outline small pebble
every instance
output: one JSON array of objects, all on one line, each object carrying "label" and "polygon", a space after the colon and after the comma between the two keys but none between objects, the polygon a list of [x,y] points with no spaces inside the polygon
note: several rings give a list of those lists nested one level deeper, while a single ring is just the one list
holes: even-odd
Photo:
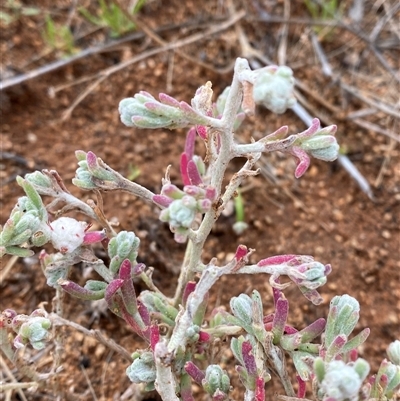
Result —
[{"label": "small pebble", "polygon": [[334,236],[335,241],[339,243],[342,243],[343,241],[343,237],[341,235],[337,234]]}]

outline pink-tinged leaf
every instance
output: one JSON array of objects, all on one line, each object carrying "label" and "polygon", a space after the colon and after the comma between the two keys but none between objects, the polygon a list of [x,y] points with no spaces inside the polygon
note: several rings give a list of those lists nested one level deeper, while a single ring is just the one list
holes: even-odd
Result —
[{"label": "pink-tinged leaf", "polygon": [[304,131],[298,135],[301,138],[305,138],[313,136],[316,133],[320,130],[320,122],[318,118],[314,118],[312,121],[311,126]]},{"label": "pink-tinged leaf", "polygon": [[187,302],[189,295],[195,290],[196,286],[196,282],[192,281],[189,281],[186,285],[184,290],[182,298],[183,306],[185,306]]},{"label": "pink-tinged leaf", "polygon": [[146,306],[139,300],[137,300],[138,311],[143,321],[146,326],[150,326],[151,322],[150,314]]},{"label": "pink-tinged leaf", "polygon": [[157,325],[154,324],[150,326],[150,345],[154,353],[156,344],[160,341],[160,336],[159,329]]},{"label": "pink-tinged leaf", "polygon": [[257,377],[256,381],[256,385],[254,399],[256,401],[265,401],[265,382],[263,378],[261,377]]},{"label": "pink-tinged leaf", "polygon": [[144,103],[144,107],[151,112],[158,115],[163,116],[168,116],[168,114],[174,111],[174,108],[171,108],[171,107],[156,101],[154,102],[151,101]]},{"label": "pink-tinged leaf", "polygon": [[335,135],[337,130],[337,126],[335,125],[331,125],[326,127],[325,127],[321,129],[318,131],[318,135],[330,135],[334,136]]},{"label": "pink-tinged leaf", "polygon": [[274,140],[278,140],[284,138],[287,134],[288,130],[288,126],[283,126],[281,127],[273,133],[266,136],[265,139],[267,139],[271,141]]},{"label": "pink-tinged leaf", "polygon": [[139,93],[144,96],[149,98],[150,99],[155,99],[151,94],[146,91],[140,91]]},{"label": "pink-tinged leaf", "polygon": [[284,297],[282,293],[282,297],[277,300],[275,307],[276,310],[275,313],[272,332],[274,336],[273,341],[275,345],[278,344],[284,332],[285,327],[288,315],[289,307],[289,303]]},{"label": "pink-tinged leaf", "polygon": [[383,387],[381,388],[386,389],[388,385],[389,381],[387,374],[385,374],[385,373],[381,375],[379,382],[380,387]]},{"label": "pink-tinged leaf", "polygon": [[132,316],[136,315],[138,311],[136,295],[132,279],[132,267],[131,263],[129,259],[125,259],[122,263],[119,272],[119,277],[123,280],[123,284],[121,288],[123,302],[127,310]]},{"label": "pink-tinged leaf", "polygon": [[173,184],[169,184],[171,183],[163,185],[162,190],[162,194],[170,198],[175,199],[180,199],[186,194],[176,186]]},{"label": "pink-tinged leaf", "polygon": [[212,202],[208,199],[203,199],[198,201],[198,208],[201,213],[204,213],[211,209],[212,205]]},{"label": "pink-tinged leaf", "polygon": [[180,378],[180,392],[181,400],[184,401],[195,401],[194,397],[193,396],[191,379],[189,375],[187,374],[183,374]]},{"label": "pink-tinged leaf", "polygon": [[29,340],[29,339],[22,337],[23,336],[19,334],[14,338],[13,343],[14,348],[19,349],[24,347],[28,344]]},{"label": "pink-tinged leaf", "polygon": [[300,286],[298,287],[304,296],[315,305],[318,305],[322,303],[323,299],[317,290],[308,288],[304,286]]},{"label": "pink-tinged leaf", "polygon": [[63,290],[71,295],[80,299],[87,300],[98,300],[104,298],[104,291],[93,291],[82,287],[76,283],[72,281],[64,279],[59,279],[57,282],[58,286],[59,284]]},{"label": "pink-tinged leaf", "polygon": [[169,206],[173,201],[172,199],[164,195],[154,195],[152,199],[154,203],[155,203],[160,206],[165,208]]},{"label": "pink-tinged leaf", "polygon": [[274,313],[270,313],[270,314],[264,316],[263,321],[265,323],[273,322],[274,317]]},{"label": "pink-tinged leaf", "polygon": [[325,268],[324,273],[326,276],[330,274],[332,272],[332,268],[330,264],[326,264],[328,265],[325,265]]},{"label": "pink-tinged leaf", "polygon": [[183,101],[182,100],[179,104],[180,109],[189,115],[197,116],[197,114],[195,110],[187,103]]},{"label": "pink-tinged leaf", "polygon": [[116,293],[122,286],[124,282],[124,280],[120,279],[114,279],[114,280],[110,282],[106,289],[105,294],[105,299],[108,305],[111,305],[111,302],[113,297]]},{"label": "pink-tinged leaf", "polygon": [[75,157],[77,158],[78,162],[85,160],[86,160],[86,152],[81,150],[77,150],[76,152],[75,150]]},{"label": "pink-tinged leaf", "polygon": [[204,343],[210,342],[211,338],[212,338],[210,334],[204,331],[201,331],[200,329],[199,336],[199,340],[197,341]]},{"label": "pink-tinged leaf", "polygon": [[205,126],[201,125],[197,125],[196,128],[198,134],[204,141],[207,137],[207,128]]},{"label": "pink-tinged leaf", "polygon": [[298,163],[296,168],[295,171],[295,178],[299,178],[305,173],[308,168],[310,164],[310,158],[306,152],[301,148],[294,145],[291,149],[290,153],[298,159]]},{"label": "pink-tinged leaf", "polygon": [[367,380],[368,384],[370,384],[370,386],[373,386],[376,382],[376,375],[374,375],[370,376]]},{"label": "pink-tinged leaf", "polygon": [[298,384],[297,397],[300,398],[305,398],[306,392],[306,382],[302,380],[300,376],[297,374],[296,373],[296,377]]},{"label": "pink-tinged leaf", "polygon": [[144,339],[148,339],[148,331],[147,329],[144,333],[138,324],[134,319],[131,314],[127,311],[124,305],[120,299],[116,299],[116,301],[120,309],[122,316],[126,322],[134,331],[135,332]]},{"label": "pink-tinged leaf", "polygon": [[319,318],[301,331],[302,335],[302,341],[303,343],[312,341],[313,340],[317,337],[324,331],[326,324],[326,320],[323,318]]},{"label": "pink-tinged leaf", "polygon": [[245,340],[242,344],[242,355],[245,366],[246,369],[249,375],[252,376],[256,375],[257,371],[257,369],[255,359],[253,354],[252,353],[252,346],[250,342]]},{"label": "pink-tinged leaf", "polygon": [[236,115],[234,124],[233,131],[235,131],[239,128],[241,124],[244,120],[246,116],[246,114],[242,112]]},{"label": "pink-tinged leaf", "polygon": [[261,260],[256,264],[261,267],[264,266],[275,265],[284,264],[288,262],[294,258],[298,256],[296,255],[289,254],[287,255],[278,255],[274,256]]},{"label": "pink-tinged leaf", "polygon": [[245,114],[249,116],[253,116],[255,112],[255,102],[253,96],[253,84],[249,82],[244,80],[242,83],[243,91],[242,103],[241,107]]},{"label": "pink-tinged leaf", "polygon": [[239,262],[240,261],[244,258],[245,258],[248,252],[248,248],[244,245],[239,245],[237,248],[235,255],[235,259]]},{"label": "pink-tinged leaf", "polygon": [[346,343],[347,341],[347,336],[343,334],[336,336],[332,343],[329,346],[326,352],[326,357],[327,361],[329,361],[333,359],[339,354]]},{"label": "pink-tinged leaf", "polygon": [[147,266],[143,263],[139,263],[135,265],[132,270],[132,275],[134,276],[138,276],[143,273],[146,267]]},{"label": "pink-tinged leaf", "polygon": [[204,197],[206,192],[205,191],[204,189],[194,185],[186,185],[184,188],[184,192],[188,195],[197,199],[202,198]]},{"label": "pink-tinged leaf", "polygon": [[187,156],[188,160],[190,160],[193,158],[195,146],[196,133],[196,129],[193,127],[188,131],[185,144],[185,153]]},{"label": "pink-tinged leaf", "polygon": [[298,330],[294,328],[295,327],[289,325],[285,325],[285,327],[284,332],[289,335],[292,334],[294,334],[298,332]]},{"label": "pink-tinged leaf", "polygon": [[123,280],[131,279],[132,267],[132,265],[129,259],[125,259],[121,264],[119,271],[119,278]]},{"label": "pink-tinged leaf", "polygon": [[350,361],[355,362],[358,358],[358,351],[355,349],[354,349],[349,352],[349,357]]},{"label": "pink-tinged leaf", "polygon": [[207,186],[206,191],[205,197],[210,200],[213,201],[216,199],[217,195],[216,188],[211,186]]},{"label": "pink-tinged leaf", "polygon": [[184,368],[185,370],[194,381],[200,385],[202,385],[202,382],[205,378],[205,373],[198,368],[192,361],[188,361],[187,363],[186,361]]},{"label": "pink-tinged leaf", "polygon": [[226,401],[227,397],[227,396],[224,392],[219,389],[218,388],[212,396],[212,401]]},{"label": "pink-tinged leaf", "polygon": [[106,238],[102,240],[101,243],[104,249],[108,249],[108,247],[110,240],[109,238]]},{"label": "pink-tinged leaf", "polygon": [[11,327],[13,319],[17,316],[17,312],[11,309],[5,309],[0,315],[0,328],[9,327]]},{"label": "pink-tinged leaf", "polygon": [[179,107],[179,101],[172,97],[164,93],[159,93],[159,100],[164,104],[174,107]]},{"label": "pink-tinged leaf", "polygon": [[97,158],[97,157],[93,152],[89,151],[86,155],[86,159],[89,170],[95,169],[98,167]]},{"label": "pink-tinged leaf", "polygon": [[97,243],[103,241],[107,236],[105,230],[101,230],[103,231],[96,231],[86,232],[84,236],[83,243],[83,245],[85,245]]},{"label": "pink-tinged leaf", "polygon": [[[282,291],[277,288],[272,287],[273,293],[274,302],[275,308],[277,302],[282,296],[283,295]],[[280,282],[279,277],[275,280],[278,284]]]},{"label": "pink-tinged leaf", "polygon": [[203,181],[201,177],[196,164],[193,160],[189,160],[187,164],[187,173],[191,184],[194,185],[199,185],[203,183]]},{"label": "pink-tinged leaf", "polygon": [[271,322],[264,322],[264,326],[265,330],[269,332],[272,331],[273,325],[273,323]]},{"label": "pink-tinged leaf", "polygon": [[185,117],[189,119],[196,120],[197,120],[196,122],[201,122],[203,121],[198,121],[201,118],[203,117],[198,113],[187,103],[181,100],[179,108],[185,113]]}]

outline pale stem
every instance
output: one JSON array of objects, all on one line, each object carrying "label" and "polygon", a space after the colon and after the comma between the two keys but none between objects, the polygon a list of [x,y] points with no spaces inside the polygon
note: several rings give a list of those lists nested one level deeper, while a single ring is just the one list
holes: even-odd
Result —
[{"label": "pale stem", "polygon": [[99,259],[98,261],[91,264],[91,265],[96,272],[105,280],[109,283],[113,280],[113,277],[110,271],[104,263]]},{"label": "pale stem", "polygon": [[186,334],[188,329],[193,323],[193,316],[195,315],[205,296],[210,289],[221,276],[232,270],[236,263],[236,262],[227,265],[221,268],[211,264],[204,270],[199,281],[196,286],[195,291],[191,293],[187,301],[186,309],[181,311],[176,318],[176,324],[168,344],[167,353],[174,353],[179,347],[185,349],[187,338]]},{"label": "pale stem", "polygon": [[179,401],[179,399],[176,395],[175,390],[176,386],[175,379],[172,372],[171,366],[167,366],[161,359],[166,355],[166,344],[164,340],[156,344],[154,353],[156,370],[156,374],[155,387],[157,391],[160,395],[163,401]]},{"label": "pale stem", "polygon": [[244,401],[254,401],[255,397],[255,392],[251,390],[247,389],[246,390],[244,396]]},{"label": "pale stem", "polygon": [[[218,130],[221,143],[219,153],[215,162],[211,167],[211,184],[216,190],[219,198],[221,191],[222,183],[227,166],[232,157],[233,135],[233,128],[237,112],[240,106],[242,98],[242,86],[239,79],[240,73],[245,70],[251,70],[246,59],[238,58],[235,65],[233,80],[225,106]],[[183,266],[182,279],[174,297],[174,303],[179,302],[184,288],[187,282],[193,279],[194,272],[201,260],[201,254],[206,240],[220,212],[213,207],[206,213],[198,230],[193,233],[192,243],[193,241],[189,262],[187,266]]]},{"label": "pale stem", "polygon": [[[288,376],[288,373],[285,367],[284,358],[280,349],[273,345],[271,340],[269,346],[265,346],[263,343],[264,349],[274,366],[275,370],[279,377],[287,395],[295,397],[295,393],[292,385]],[[282,359],[280,356],[278,353],[281,353]]]},{"label": "pale stem", "polygon": [[174,297],[172,303],[174,307],[176,307],[180,304],[182,295],[186,285],[188,281],[190,281],[187,277],[188,269],[187,267],[189,263],[192,252],[193,244],[191,239],[189,239],[187,245],[185,252],[184,259],[181,268],[177,286]]},{"label": "pale stem", "polygon": [[[199,281],[196,286],[195,290],[189,297],[187,303],[186,308],[182,309],[175,320],[176,324],[168,344],[168,353],[174,353],[180,347],[184,349],[187,341],[186,334],[187,330],[193,323],[193,317],[197,311],[207,293],[220,277],[225,274],[246,274],[267,273],[271,275],[286,275],[289,269],[286,265],[275,265],[263,266],[253,265],[245,266],[234,272],[236,264],[236,260],[234,259],[224,267],[215,266],[212,261],[203,271]],[[282,366],[281,362],[277,369]],[[280,362],[278,357],[276,363]],[[280,371],[283,377],[282,369]],[[277,355],[272,355],[277,358]]]},{"label": "pale stem", "polygon": [[71,194],[64,192],[62,192],[57,195],[57,199],[61,200],[67,204],[77,208],[83,212],[86,215],[90,217],[95,220],[98,220],[98,218],[91,207],[84,202],[77,198]]},{"label": "pale stem", "polygon": [[243,167],[237,172],[231,180],[224,193],[222,197],[222,206],[218,209],[223,210],[228,202],[233,197],[235,192],[239,187],[245,178],[249,176],[259,174],[255,171],[251,171],[253,167],[258,160],[261,156],[261,153],[252,155],[251,159],[247,160]]},{"label": "pale stem", "polygon": [[155,194],[151,191],[144,187],[121,176],[120,175],[121,181],[119,189],[132,193],[138,197],[150,202],[153,202],[153,197]]},{"label": "pale stem", "polygon": [[[62,356],[64,353],[64,332],[55,330],[57,329],[53,325],[53,332],[55,349],[51,371],[52,372],[56,372],[61,365],[62,361]],[[53,300],[53,311],[57,316],[61,317],[64,315],[63,310],[63,303],[65,294],[60,286],[56,286],[56,294]],[[55,391],[59,391],[59,378],[60,377],[56,376],[53,386]]]}]

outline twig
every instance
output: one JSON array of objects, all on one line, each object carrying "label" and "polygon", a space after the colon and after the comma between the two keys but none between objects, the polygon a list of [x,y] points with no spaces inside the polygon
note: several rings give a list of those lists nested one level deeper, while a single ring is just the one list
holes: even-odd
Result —
[{"label": "twig", "polygon": [[[277,57],[279,65],[285,65],[286,63],[287,48],[288,30],[289,26],[286,22],[282,27],[281,29],[280,40],[277,55]],[[284,3],[284,18],[288,19],[289,21],[290,17],[290,0],[285,0]]]},{"label": "twig", "polygon": [[0,270],[0,283],[2,286],[3,282],[10,271],[17,261],[19,257],[14,255],[14,256],[11,257],[4,268],[5,269]]},{"label": "twig", "polygon": [[362,127],[368,130],[374,131],[382,134],[398,142],[400,142],[400,135],[397,135],[395,132],[384,129],[380,126],[376,124],[358,118],[352,120],[353,122]]},{"label": "twig", "polygon": [[68,326],[73,328],[79,331],[88,336],[92,337],[96,339],[101,343],[111,349],[115,351],[126,359],[130,362],[132,362],[132,358],[130,353],[124,348],[111,339],[106,338],[99,330],[88,329],[76,323],[60,317],[53,313],[50,316],[50,317],[54,325],[63,326]]},{"label": "twig", "polygon": [[374,195],[370,186],[368,182],[346,155],[339,155],[338,160],[339,163],[357,183],[362,191],[368,196],[371,201],[376,201]]},{"label": "twig", "polygon": [[353,86],[348,85],[344,82],[340,82],[340,86],[345,90],[351,94],[369,105],[378,109],[385,113],[390,115],[396,118],[400,119],[400,111],[397,111],[393,109],[388,105],[379,100],[379,102],[371,99],[370,97],[364,95],[363,93]]},{"label": "twig", "polygon": [[[136,32],[117,40],[112,41],[102,45],[91,47],[71,57],[53,62],[45,65],[36,69],[0,82],[0,90],[2,90],[20,84],[29,80],[34,79],[43,75],[54,71],[86,57],[110,50],[113,48],[118,47],[126,43],[143,38],[146,34],[143,32]],[[168,25],[158,28],[156,32],[162,32],[183,27],[184,26],[189,25],[189,22],[184,24]]]},{"label": "twig", "polygon": [[205,31],[194,34],[184,39],[179,40],[173,43],[168,43],[163,46],[144,52],[137,56],[106,69],[92,76],[93,79],[97,78],[96,82],[95,82],[77,98],[73,105],[64,114],[62,118],[64,120],[70,116],[74,108],[100,83],[106,78],[119,71],[128,67],[129,66],[154,55],[170,50],[175,50],[179,48],[196,42],[221,31],[225,30],[244,17],[245,13],[244,11],[240,11],[224,22],[222,22],[217,26],[213,26]]},{"label": "twig", "polygon": [[372,43],[374,43],[379,35],[383,27],[387,25],[387,24],[394,16],[399,10],[400,8],[400,3],[396,3],[398,4],[394,4],[392,8],[387,11],[386,9],[386,15],[378,21],[371,33],[370,32],[369,38]]},{"label": "twig", "polygon": [[[151,39],[156,43],[162,46],[168,45],[168,42],[164,40],[144,22],[136,15],[131,14],[127,10],[123,5],[120,0],[114,0],[114,1],[124,13],[126,17],[130,20],[140,29]],[[175,52],[185,59],[201,66],[205,68],[210,70],[215,71],[214,67],[195,58],[178,49],[175,49]],[[231,67],[228,68],[231,69]]]},{"label": "twig", "polygon": [[89,377],[87,373],[85,368],[84,368],[81,363],[80,368],[84,376],[89,388],[89,390],[92,396],[94,401],[98,401],[98,399],[95,392]]},{"label": "twig", "polygon": [[64,59],[58,60],[54,62],[47,64],[34,70],[28,72],[11,78],[0,83],[0,91],[5,89],[19,84],[38,77],[64,67],[72,63],[88,56],[96,54],[110,48],[115,47],[133,40],[139,39],[145,36],[141,33],[135,33],[117,41],[114,41],[101,46],[97,46],[86,49],[79,53],[71,57]]},{"label": "twig", "polygon": [[86,88],[79,95],[74,101],[70,107],[63,112],[61,119],[61,121],[64,121],[68,119],[71,115],[76,106],[80,104],[82,100],[84,100],[88,94],[89,94],[99,86],[101,82],[105,80],[108,77],[105,75],[106,76],[102,76],[95,81]]},{"label": "twig", "polygon": [[106,380],[106,376],[108,368],[109,368],[110,362],[114,354],[114,350],[110,350],[108,354],[105,362],[103,366],[103,371],[101,377],[101,399],[106,399],[105,394],[105,390],[106,386],[105,384]]},{"label": "twig", "polygon": [[[339,155],[338,159],[341,166],[346,169],[349,174],[357,183],[363,192],[372,200],[374,199],[372,191],[367,181],[361,174],[351,161],[345,156]],[[250,58],[255,57],[267,65],[268,61],[266,57],[262,54],[256,50],[252,48],[248,42],[247,38],[240,27],[238,31],[241,36],[241,43],[247,43],[244,48],[244,50],[248,51]],[[308,126],[311,126],[312,118],[306,110],[298,103],[292,109],[303,122]],[[322,121],[330,123],[330,121],[326,118],[317,113],[318,116]],[[300,81],[296,81],[297,85]],[[243,55],[246,57],[248,55]]]},{"label": "twig", "polygon": [[145,383],[138,384],[136,383],[132,383],[121,396],[119,400],[120,401],[126,401],[130,400],[141,401],[148,397],[148,393],[144,390],[145,384]]},{"label": "twig", "polygon": [[2,383],[1,386],[2,391],[12,390],[15,389],[20,397],[23,401],[27,401],[24,392],[21,390],[25,388],[30,388],[34,386],[37,387],[39,383],[35,382],[28,382],[22,383],[18,382],[11,371],[1,355],[0,356],[0,364],[2,368],[2,369],[8,377],[12,382],[13,383]]},{"label": "twig", "polygon": [[383,161],[379,172],[378,175],[375,180],[374,185],[376,188],[381,186],[382,180],[383,180],[383,176],[390,162],[391,158],[391,153],[392,151],[395,147],[396,143],[394,140],[390,140],[390,143],[388,147]]},{"label": "twig", "polygon": [[322,67],[322,71],[325,76],[327,76],[331,77],[332,75],[332,69],[329,63],[328,62],[324,52],[323,52],[317,37],[313,31],[311,33],[311,41],[314,47],[314,49],[321,63]]},{"label": "twig", "polygon": [[347,30],[364,41],[375,56],[382,65],[392,76],[396,81],[400,82],[400,75],[388,64],[386,60],[382,55],[377,49],[375,44],[371,42],[368,36],[364,34],[361,30],[354,27],[346,24],[339,20],[330,21],[322,20],[316,20],[297,18],[292,18],[288,20],[282,17],[260,16],[262,17],[254,17],[246,19],[250,22],[253,21],[259,21],[269,23],[277,23],[300,24],[311,26],[319,25],[326,26],[336,27]]}]

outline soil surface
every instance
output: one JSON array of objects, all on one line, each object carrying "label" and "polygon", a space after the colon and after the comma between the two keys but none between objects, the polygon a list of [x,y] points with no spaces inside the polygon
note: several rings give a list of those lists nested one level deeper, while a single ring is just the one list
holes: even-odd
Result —
[{"label": "soil surface", "polygon": [[[269,61],[290,66],[299,82],[296,94],[300,104],[326,125],[333,123],[338,125],[337,137],[343,151],[370,184],[373,195],[369,197],[338,162],[325,163],[313,159],[309,171],[298,181],[293,176],[295,162],[286,155],[274,154],[262,161],[270,176],[259,175],[247,181],[242,191],[248,229],[238,237],[233,230],[234,214],[219,218],[202,254],[205,262],[216,256],[221,264],[230,259],[239,243],[254,248],[253,262],[277,254],[308,254],[333,268],[327,284],[319,290],[325,300],[318,307],[309,303],[293,285],[284,292],[290,303],[290,324],[300,329],[327,313],[330,300],[336,295],[349,294],[360,301],[361,314],[356,333],[369,326],[370,336],[358,353],[370,362],[372,372],[376,372],[390,342],[400,337],[399,235],[400,205],[398,61],[398,14],[390,14],[394,3],[366,1],[363,17],[357,22],[351,19],[353,2],[341,1],[341,21],[329,18],[313,24],[304,1],[264,1],[234,2],[212,1],[149,0],[139,14],[141,23],[161,38],[164,44],[158,43],[146,33],[37,77],[1,91],[1,223],[5,222],[22,191],[14,177],[39,169],[54,169],[59,172],[69,190],[84,200],[95,199],[95,194],[77,189],[71,184],[77,165],[74,150],[92,151],[125,177],[140,169],[136,182],[159,194],[166,167],[171,164],[171,180],[180,185],[179,160],[185,141],[185,130],[143,130],[127,128],[119,120],[118,101],[143,89],[155,95],[162,91],[189,103],[197,88],[207,81],[212,81],[214,93],[218,94],[231,82],[233,61],[239,56],[250,56],[245,41],[256,50],[251,60],[254,65]],[[19,15],[1,31],[1,77],[3,81],[69,56],[64,49],[54,50],[44,38],[45,15],[49,14],[57,24],[69,26],[75,38],[74,53],[110,43],[109,30],[95,28],[78,13],[77,2],[96,13],[96,1],[40,1],[20,3],[40,7],[41,13],[34,16]],[[61,371],[57,378],[38,390],[24,390],[27,400],[136,400],[125,372],[128,362],[95,340],[71,328],[65,328]],[[167,225],[159,221],[155,208],[126,193],[109,192],[102,195],[107,219],[119,222],[118,230],[132,230],[142,239],[138,260],[154,268],[154,281],[159,288],[172,296],[185,246],[175,243]],[[38,263],[37,252],[35,257],[16,261],[5,276],[4,271],[11,258],[4,257],[1,263],[1,309],[8,308],[28,314],[42,303],[49,312],[55,292],[46,285]],[[89,302],[79,302],[66,295],[63,316],[88,328],[98,329],[131,352],[143,345],[121,319]],[[272,295],[267,276],[221,278],[210,297],[209,310],[218,305],[228,305],[231,297],[257,289],[262,294],[265,314],[272,312]],[[278,117],[260,107],[254,117],[246,120],[237,134],[241,141],[257,139],[286,123],[291,133],[301,132],[307,127],[292,110]],[[42,352],[38,361],[34,352],[26,351],[43,373],[51,366],[54,348]],[[332,70],[331,76],[325,74],[312,37],[316,38]],[[79,282],[95,277],[94,273],[77,265],[72,278]],[[267,389],[268,401],[283,393],[276,380]],[[9,365],[15,381],[30,381],[23,373]],[[229,165],[230,176],[242,165],[243,159]],[[224,29],[223,25],[234,16],[242,17]],[[191,44],[182,45],[181,40],[196,34]],[[232,370],[233,358],[227,354],[226,367]],[[123,68],[121,64],[136,57],[141,59]],[[11,380],[1,366],[1,381]],[[175,47],[164,50],[165,43],[176,43]],[[204,156],[204,150],[199,140],[197,151]],[[22,399],[15,390],[11,399]],[[240,393],[233,393],[231,398],[240,400]],[[154,392],[147,399],[159,399]],[[240,388],[236,374],[233,384]],[[196,393],[196,399],[203,399],[202,393]],[[383,19],[385,24],[375,29]]]}]

